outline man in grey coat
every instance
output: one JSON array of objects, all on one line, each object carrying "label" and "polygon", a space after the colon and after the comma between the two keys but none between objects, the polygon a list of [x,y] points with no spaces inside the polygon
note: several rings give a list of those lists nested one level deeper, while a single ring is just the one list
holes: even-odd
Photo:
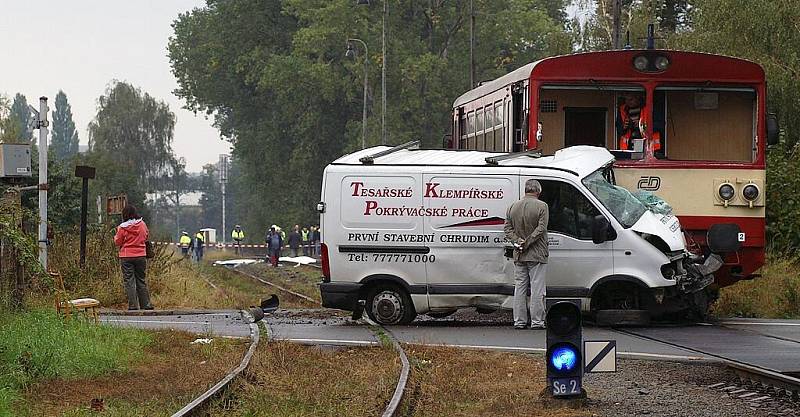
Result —
[{"label": "man in grey coat", "polygon": [[[530,178],[525,184],[525,196],[519,201],[511,205],[507,212],[504,228],[506,239],[514,245],[513,259],[515,267],[515,286],[513,312],[515,328],[524,329],[528,321],[528,309],[530,313],[531,328],[544,329],[545,306],[544,301],[546,285],[545,280],[547,261],[549,254],[547,232],[549,214],[547,204],[538,198],[542,190],[540,182]],[[526,302],[527,292],[530,287],[530,303]]]}]

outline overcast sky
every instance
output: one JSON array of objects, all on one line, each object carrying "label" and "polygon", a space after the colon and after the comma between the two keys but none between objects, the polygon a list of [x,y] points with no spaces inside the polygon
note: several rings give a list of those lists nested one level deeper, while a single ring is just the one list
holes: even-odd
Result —
[{"label": "overcast sky", "polygon": [[180,13],[205,5],[203,0],[43,0],[33,2],[22,0],[0,0],[0,93],[12,98],[18,92],[24,94],[30,103],[37,107],[39,96],[48,96],[52,110],[54,98],[59,89],[64,90],[71,105],[81,144],[88,144],[87,126],[96,113],[97,99],[113,79],[129,82],[158,99],[166,101],[177,118],[173,147],[177,156],[186,158],[188,171],[199,171],[204,164],[217,161],[219,153],[228,153],[230,148],[211,125],[211,121],[182,109],[183,102],[171,93],[178,86],[171,72],[166,52],[168,38],[172,33],[170,24]]}]

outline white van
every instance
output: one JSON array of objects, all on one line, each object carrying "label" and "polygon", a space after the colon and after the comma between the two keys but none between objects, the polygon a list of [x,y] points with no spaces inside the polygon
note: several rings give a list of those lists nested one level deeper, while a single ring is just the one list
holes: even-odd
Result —
[{"label": "white van", "polygon": [[411,143],[393,148],[375,147],[344,156],[325,167],[319,210],[321,214],[323,281],[321,288],[323,306],[351,311],[358,317],[364,308],[372,319],[383,324],[410,323],[419,313],[441,318],[463,307],[479,307],[479,311],[511,308],[513,295],[513,262],[504,257],[505,241],[503,227],[507,208],[522,197],[526,180],[535,177],[542,185],[541,199],[549,204],[547,297],[582,298],[585,312],[632,310],[660,313],[694,308],[703,313],[707,308],[704,288],[712,282],[714,265],[702,265],[703,258],[688,252],[678,218],[654,213],[630,192],[613,184],[613,156],[605,148],[581,146],[560,150],[553,156],[540,156],[532,153],[512,154],[449,150],[416,150]]}]

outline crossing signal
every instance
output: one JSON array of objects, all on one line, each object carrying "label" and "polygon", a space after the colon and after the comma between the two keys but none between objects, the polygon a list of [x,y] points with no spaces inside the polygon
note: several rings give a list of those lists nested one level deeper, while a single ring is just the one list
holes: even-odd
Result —
[{"label": "crossing signal", "polygon": [[580,300],[565,300],[547,300],[546,329],[546,344],[547,378],[552,394],[557,397],[576,396],[582,395],[583,355],[581,350],[583,345]]}]

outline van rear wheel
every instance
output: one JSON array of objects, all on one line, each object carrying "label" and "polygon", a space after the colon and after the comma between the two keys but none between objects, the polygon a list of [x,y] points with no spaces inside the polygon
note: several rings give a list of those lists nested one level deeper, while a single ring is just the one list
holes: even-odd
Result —
[{"label": "van rear wheel", "polygon": [[416,312],[410,297],[408,293],[396,285],[388,284],[382,284],[373,288],[368,294],[366,307],[367,313],[370,318],[379,324],[386,325],[407,324],[413,321],[416,317]]}]

